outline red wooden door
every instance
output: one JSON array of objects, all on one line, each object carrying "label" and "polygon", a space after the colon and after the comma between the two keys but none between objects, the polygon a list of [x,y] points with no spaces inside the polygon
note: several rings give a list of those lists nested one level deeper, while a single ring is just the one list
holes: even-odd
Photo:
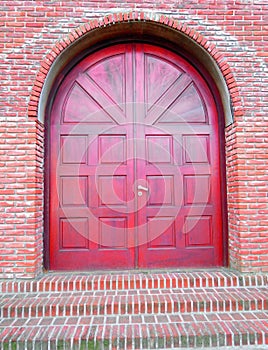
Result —
[{"label": "red wooden door", "polygon": [[74,67],[61,84],[52,107],[50,137],[50,269],[96,269],[150,267],[195,267],[218,266],[223,264],[222,243],[222,225],[220,175],[220,155],[216,106],[212,95],[205,81],[187,61],[167,50],[146,44],[123,44],[103,49],[87,57]]}]

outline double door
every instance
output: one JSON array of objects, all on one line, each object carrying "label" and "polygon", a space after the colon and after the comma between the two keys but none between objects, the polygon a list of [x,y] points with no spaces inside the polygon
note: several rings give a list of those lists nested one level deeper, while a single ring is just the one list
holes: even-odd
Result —
[{"label": "double door", "polygon": [[58,270],[80,270],[219,266],[223,263],[222,244],[222,222],[220,176],[220,155],[217,110],[211,91],[201,75],[184,59],[168,50],[151,45],[131,43],[108,47],[98,51],[85,58],[70,71],[61,84],[52,106],[50,129],[50,197],[49,201],[50,241],[50,268]]}]

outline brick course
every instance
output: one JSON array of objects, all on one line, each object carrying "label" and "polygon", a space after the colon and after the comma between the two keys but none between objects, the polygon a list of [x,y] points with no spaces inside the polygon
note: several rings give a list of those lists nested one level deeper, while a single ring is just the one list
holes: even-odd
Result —
[{"label": "brick course", "polygon": [[268,25],[268,9],[266,1],[254,0],[238,0],[136,1],[115,1],[111,3],[104,1],[43,1],[1,1],[0,14],[0,77],[1,81],[0,96],[0,167],[0,223],[1,227],[0,240],[0,277],[7,278],[37,276],[42,271],[43,257],[43,205],[44,125],[38,121],[38,104],[44,81],[55,58],[72,42],[98,26],[110,26],[112,22],[133,21],[157,21],[185,33],[208,51],[218,64],[227,83],[232,100],[234,112],[234,122],[226,128],[226,156],[229,252],[230,266],[245,272],[268,272],[268,250],[267,187],[268,173],[267,169],[268,111]]}]

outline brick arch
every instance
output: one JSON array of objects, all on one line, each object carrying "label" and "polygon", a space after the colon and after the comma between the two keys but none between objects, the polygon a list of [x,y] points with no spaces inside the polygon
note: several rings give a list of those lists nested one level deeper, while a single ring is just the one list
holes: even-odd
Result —
[{"label": "brick arch", "polygon": [[[45,110],[48,99],[49,93],[62,67],[58,67],[55,74],[51,74],[53,66],[55,66],[57,61],[67,49],[77,47],[79,42],[86,38],[91,36],[90,44],[92,41],[92,37],[97,38],[101,31],[111,27],[121,25],[120,31],[123,29],[122,25],[128,26],[138,25],[138,32],[133,31],[133,28],[128,29],[129,33],[135,33],[135,39],[138,33],[141,37],[146,33],[146,25],[151,25],[156,26],[157,30],[156,37],[163,35],[163,31],[167,30],[173,35],[182,36],[192,43],[194,50],[205,57],[204,62],[209,58],[210,62],[214,65],[214,80],[219,87],[225,118],[225,126],[231,125],[236,116],[241,115],[242,107],[241,101],[236,83],[230,67],[226,61],[223,54],[218,50],[216,46],[198,32],[187,25],[164,15],[150,18],[143,12],[130,12],[128,13],[117,13],[109,15],[101,19],[92,21],[72,30],[68,35],[57,42],[42,62],[34,83],[28,109],[28,116],[38,118],[43,122],[44,118]],[[178,45],[183,45],[183,40],[179,40]],[[47,83],[50,73],[50,83]],[[116,38],[119,34],[114,34]],[[190,46],[188,42],[187,47]],[[211,73],[209,67],[208,71]]]}]

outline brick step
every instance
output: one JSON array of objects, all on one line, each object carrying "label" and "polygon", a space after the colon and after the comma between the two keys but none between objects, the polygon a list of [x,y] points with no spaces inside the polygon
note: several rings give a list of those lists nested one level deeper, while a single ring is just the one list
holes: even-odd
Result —
[{"label": "brick step", "polygon": [[120,349],[163,349],[187,347],[218,347],[232,345],[261,345],[268,344],[268,298],[267,275],[243,275],[223,269],[211,271],[150,273],[94,274],[48,274],[36,281],[0,281],[0,349]]},{"label": "brick step", "polygon": [[212,347],[268,344],[268,313],[258,312],[220,313],[209,313],[205,314],[195,313],[188,315],[175,314],[171,315],[165,315],[166,320],[163,319],[163,315],[155,316],[150,315],[134,316],[141,319],[120,318],[119,316],[91,317],[25,318],[0,320],[0,344],[3,349],[95,349],[168,349],[186,347]]},{"label": "brick step", "polygon": [[41,279],[28,281],[27,280],[11,281],[0,281],[0,293],[48,292],[74,291],[121,290],[153,289],[166,288],[188,288],[225,287],[248,286],[266,286],[268,283],[268,275],[241,274],[222,268],[222,269],[203,271],[169,272],[158,273],[132,272],[117,274],[106,273],[98,274],[55,274],[51,273],[44,275]]},{"label": "brick step", "polygon": [[193,288],[168,290],[168,289],[142,291],[108,291],[88,292],[36,293],[5,295],[0,299],[0,317],[39,317],[72,316],[107,315],[150,314],[157,314],[170,313],[215,312],[268,310],[268,287],[230,287],[228,288]]}]

